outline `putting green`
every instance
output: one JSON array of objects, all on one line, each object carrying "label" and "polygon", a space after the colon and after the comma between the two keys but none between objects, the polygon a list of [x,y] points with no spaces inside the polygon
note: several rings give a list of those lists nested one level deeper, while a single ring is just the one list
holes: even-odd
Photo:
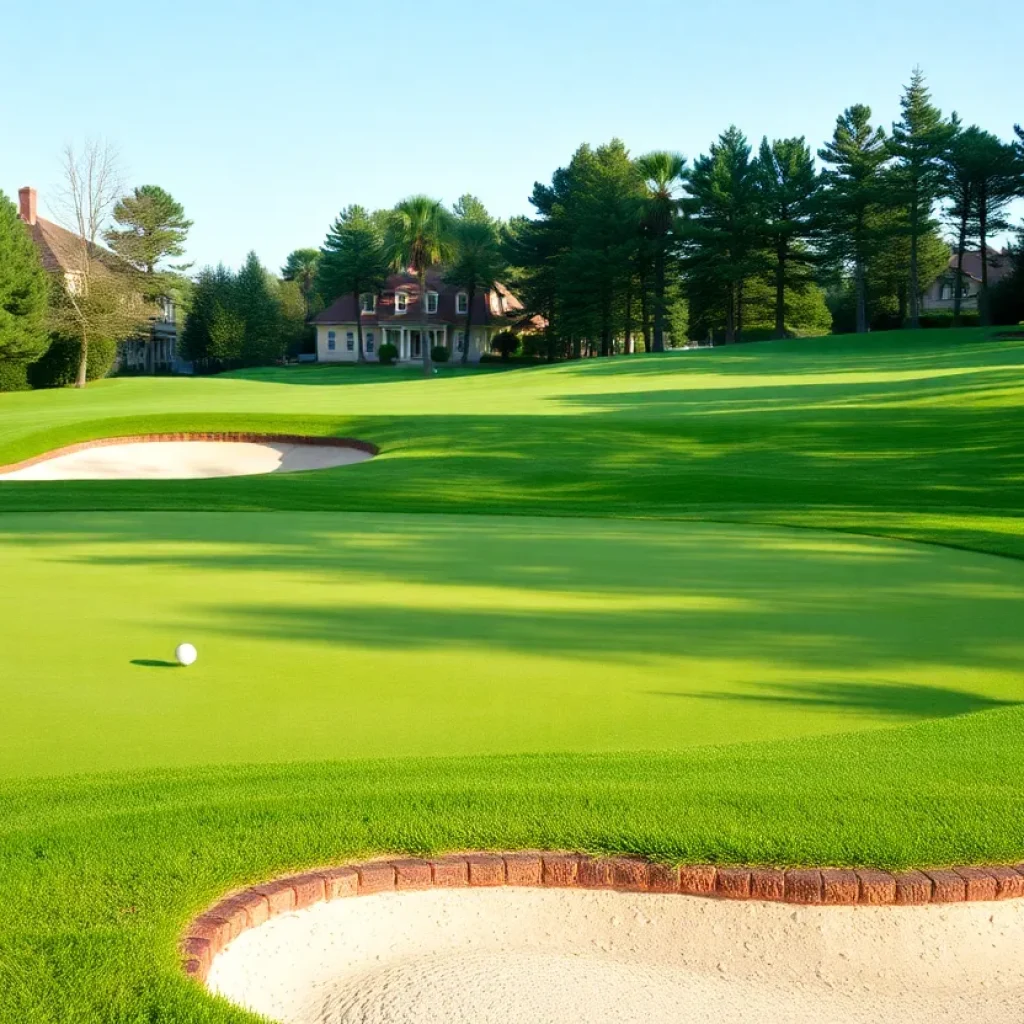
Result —
[{"label": "putting green", "polygon": [[[660,750],[873,728],[1009,705],[1024,698],[1019,666],[1024,656],[1024,563],[980,554],[841,534],[733,524],[310,513],[151,513],[12,514],[0,517],[0,577],[18,582],[0,590],[0,618],[7,634],[0,690],[0,772],[4,777],[191,765],[392,756]],[[194,641],[200,661],[187,671],[169,665],[176,642]]]}]

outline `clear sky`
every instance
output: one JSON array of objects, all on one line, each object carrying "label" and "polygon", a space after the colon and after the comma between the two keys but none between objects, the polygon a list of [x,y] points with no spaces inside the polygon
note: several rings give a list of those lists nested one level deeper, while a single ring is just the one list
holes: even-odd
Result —
[{"label": "clear sky", "polygon": [[410,193],[424,191],[448,201],[473,191],[499,216],[528,212],[532,184],[566,162],[578,144],[621,137],[634,153],[666,147],[693,157],[733,121],[753,139],[803,134],[817,148],[830,133],[838,112],[854,102],[869,103],[887,128],[898,112],[898,96],[915,63],[924,67],[937,104],[1007,139],[1024,114],[1020,68],[1024,2],[995,0],[971,9],[938,7],[915,0],[527,0],[449,0],[393,5],[326,0],[285,3],[268,0],[99,0],[37,0],[4,6],[0,88],[5,114],[0,146],[0,188],[12,198],[22,184],[36,185],[45,217],[64,145],[97,136],[117,145],[129,184],[160,184],[179,199],[194,222],[188,255],[198,263],[239,264],[250,248],[275,269],[293,247],[319,245],[331,220],[344,205],[389,206]]}]

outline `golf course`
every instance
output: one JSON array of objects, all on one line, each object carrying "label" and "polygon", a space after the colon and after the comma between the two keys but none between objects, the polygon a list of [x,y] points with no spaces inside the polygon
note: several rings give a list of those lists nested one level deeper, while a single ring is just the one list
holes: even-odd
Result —
[{"label": "golf course", "polygon": [[[1024,334],[977,328],[812,338],[529,367],[442,367],[428,380],[415,368],[372,365],[274,367],[202,377],[117,377],[74,388],[0,394],[0,469],[70,445],[110,438],[201,432],[359,439],[378,451],[364,462],[315,471],[189,480],[0,480],[0,901],[0,1021],[15,1024],[241,1024],[258,1020],[183,975],[179,941],[188,921],[229,891],[291,872],[385,854],[424,856],[464,850],[554,850],[641,855],[670,864],[901,868],[1024,862]],[[194,643],[199,659],[186,670],[173,660],[178,643]]]}]

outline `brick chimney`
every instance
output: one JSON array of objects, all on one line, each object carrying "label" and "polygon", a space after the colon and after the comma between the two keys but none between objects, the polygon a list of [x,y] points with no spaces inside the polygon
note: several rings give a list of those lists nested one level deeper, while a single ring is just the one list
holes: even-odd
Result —
[{"label": "brick chimney", "polygon": [[37,192],[35,188],[26,186],[19,189],[20,219],[28,225],[35,225],[37,221]]}]

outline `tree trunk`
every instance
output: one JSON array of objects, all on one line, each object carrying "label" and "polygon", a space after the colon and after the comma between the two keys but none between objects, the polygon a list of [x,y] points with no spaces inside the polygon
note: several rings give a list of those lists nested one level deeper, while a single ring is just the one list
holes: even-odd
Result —
[{"label": "tree trunk", "polygon": [[552,301],[549,305],[546,321],[547,361],[552,364],[556,358],[556,345],[557,341],[554,329],[554,306]]},{"label": "tree trunk", "polygon": [[775,301],[775,321],[774,338],[779,339],[786,338],[785,313],[785,294],[786,264],[787,254],[783,245],[777,251],[777,259],[775,288],[776,292]]},{"label": "tree trunk", "polygon": [[653,348],[654,352],[664,352],[665,287],[665,252],[659,247],[655,259],[654,304],[655,302]]},{"label": "tree trunk", "polygon": [[867,309],[866,282],[865,266],[862,259],[858,259],[855,264],[854,274],[855,288],[855,303],[856,333],[864,333],[868,332]]},{"label": "tree trunk", "polygon": [[988,276],[987,229],[987,197],[986,190],[983,186],[979,191],[978,200],[979,228],[979,238],[981,254],[981,286],[978,297],[979,324],[986,327],[990,325]]},{"label": "tree trunk", "polygon": [[461,361],[464,365],[468,365],[471,339],[472,310],[475,293],[475,287],[471,287],[467,291],[467,309],[465,321],[463,350]]},{"label": "tree trunk", "polygon": [[627,281],[625,296],[624,350],[626,354],[633,354],[632,321],[632,306],[633,302],[632,289],[632,278]]},{"label": "tree trunk", "polygon": [[735,322],[736,304],[735,287],[734,283],[730,282],[727,291],[726,315],[725,332],[725,344],[729,344],[735,342],[736,338],[736,329]]},{"label": "tree trunk", "polygon": [[742,337],[744,315],[744,310],[743,306],[744,302],[744,282],[742,279],[738,282],[736,294],[736,304],[735,327],[734,341],[740,341]]},{"label": "tree trunk", "polygon": [[641,271],[639,283],[640,287],[640,299],[641,331],[644,343],[645,353],[651,352],[650,310],[649,307],[649,292],[646,272]]},{"label": "tree trunk", "polygon": [[83,329],[81,344],[79,364],[76,377],[75,387],[80,389],[85,387],[87,382],[88,335]]},{"label": "tree trunk", "polygon": [[419,272],[420,300],[422,313],[421,342],[421,350],[424,376],[428,377],[432,375],[432,360],[427,333],[428,327],[427,296],[424,271]]},{"label": "tree trunk", "polygon": [[962,298],[963,264],[966,242],[968,215],[968,205],[965,201],[961,214],[958,236],[957,251],[957,268],[954,289],[954,325],[959,326],[961,318]]},{"label": "tree trunk", "polygon": [[916,206],[912,212],[911,223],[911,242],[909,280],[909,311],[908,326],[913,329],[920,328],[918,265],[918,220]]},{"label": "tree trunk", "polygon": [[361,316],[362,316],[361,303],[361,297],[358,290],[354,293],[357,331],[357,363],[364,363],[364,353]]}]

